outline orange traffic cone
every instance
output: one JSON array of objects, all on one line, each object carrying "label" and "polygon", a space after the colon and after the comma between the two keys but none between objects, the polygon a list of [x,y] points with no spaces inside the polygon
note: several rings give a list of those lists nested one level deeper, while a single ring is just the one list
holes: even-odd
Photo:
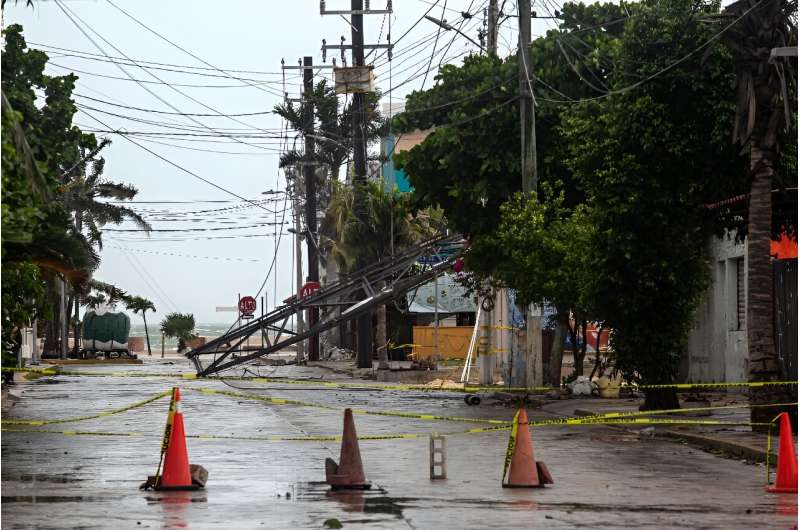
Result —
[{"label": "orange traffic cone", "polygon": [[152,488],[158,491],[171,490],[194,490],[204,487],[208,474],[202,466],[189,464],[184,427],[183,416],[179,409],[180,395],[179,390],[176,386],[173,390],[162,446],[163,471],[159,461],[159,470],[155,476],[148,477],[148,481],[142,485],[142,489]]},{"label": "orange traffic cone", "polygon": [[535,461],[532,441],[528,425],[528,418],[525,409],[520,409],[515,416],[506,457],[502,487],[542,487],[546,484],[553,484],[554,482],[545,464]]},{"label": "orange traffic cone", "polygon": [[351,409],[347,408],[344,414],[344,425],[339,465],[330,458],[326,458],[325,462],[326,482],[331,485],[333,490],[342,489],[369,489],[372,485],[366,481],[362,463]]},{"label": "orange traffic cone", "polygon": [[776,475],[775,483],[767,488],[767,492],[780,493],[798,493],[798,470],[797,459],[793,442],[791,426],[788,414],[784,412],[780,414],[780,427],[779,444]]}]

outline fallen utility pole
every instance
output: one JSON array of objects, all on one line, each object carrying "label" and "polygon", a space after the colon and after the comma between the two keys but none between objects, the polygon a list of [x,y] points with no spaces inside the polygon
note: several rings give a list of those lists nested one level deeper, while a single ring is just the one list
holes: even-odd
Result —
[{"label": "fallen utility pole", "polygon": [[[310,337],[371,312],[378,306],[405,295],[409,291],[427,282],[451,267],[453,262],[463,251],[465,242],[461,236],[440,236],[346,275],[336,282],[331,282],[305,297],[295,296],[289,299],[285,305],[275,308],[267,314],[206,343],[187,353],[186,356],[194,362],[198,375],[205,376],[218,373],[234,367],[253,362],[260,358],[306,340]],[[292,316],[314,307],[339,307],[342,313],[330,312],[311,328],[303,331],[294,330],[287,324]],[[248,338],[257,334],[264,336],[265,346],[249,346]],[[432,265],[419,273],[415,264],[428,263]],[[365,298],[359,293],[367,293]]]}]

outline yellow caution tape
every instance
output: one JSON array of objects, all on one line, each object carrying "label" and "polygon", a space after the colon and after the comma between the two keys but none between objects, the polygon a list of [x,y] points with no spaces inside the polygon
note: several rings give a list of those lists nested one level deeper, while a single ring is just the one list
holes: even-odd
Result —
[{"label": "yellow caution tape", "polygon": [[[646,418],[626,419],[605,419],[601,421],[589,421],[579,418],[572,418],[567,422],[538,421],[526,423],[528,427],[557,426],[577,426],[610,424],[643,426],[648,425],[695,425],[736,426],[769,425],[764,423],[735,422],[704,420],[650,419]],[[196,434],[186,437],[201,440],[227,440],[272,442],[293,441],[341,441],[341,435],[279,436],[248,436]],[[2,428],[2,432],[15,433],[33,433],[56,434],[71,436],[92,436],[153,437],[136,432],[73,431],[63,431],[44,429],[14,429]],[[371,441],[426,438],[429,433],[400,433],[394,434],[360,435],[358,441]],[[513,429],[511,424],[497,427],[473,428],[461,431],[438,433],[448,436],[452,436],[493,432]]]},{"label": "yellow caution tape", "polygon": [[[46,376],[131,377],[156,378],[179,378],[193,380],[219,380],[246,381],[262,383],[299,385],[323,385],[331,387],[346,389],[350,388],[355,389],[412,391],[462,392],[466,393],[489,392],[528,393],[558,390],[558,388],[549,386],[537,387],[479,386],[468,386],[456,388],[438,387],[416,384],[397,384],[339,383],[308,379],[301,379],[254,377],[222,376],[199,377],[195,374],[120,372],[86,372],[49,369],[14,368],[4,367],[2,371],[13,371],[28,372]],[[772,386],[798,386],[798,381],[767,381],[759,382],[686,383],[643,385],[627,385],[622,387],[637,390],[672,388],[679,389],[691,389],[741,387],[757,388]],[[494,350],[502,353],[507,350]]]},{"label": "yellow caution tape", "polygon": [[[509,421],[489,419],[442,416],[412,412],[386,411],[379,411],[353,408],[352,411],[354,414],[399,417],[411,419],[476,423],[485,423],[499,425],[508,425]],[[341,411],[340,407],[311,402],[255,395],[230,391],[210,389],[205,388],[203,389],[188,389],[193,391],[208,394],[224,395],[229,397],[254,400],[279,405],[295,405],[299,406],[320,408],[330,410]]]},{"label": "yellow caution tape", "polygon": [[514,416],[505,457],[503,470],[503,474],[501,480],[502,484],[505,480],[508,469],[510,465],[516,444],[516,441],[519,428],[519,417],[520,411],[518,410]]},{"label": "yellow caution tape", "polygon": [[792,403],[762,404],[746,404],[683,408],[677,409],[652,410],[646,411],[630,411],[612,412],[582,416],[581,417],[586,419],[597,418],[637,417],[644,416],[682,413],[703,412],[752,408],[772,408],[788,406],[795,406],[799,403],[796,402]]},{"label": "yellow caution tape", "polygon": [[9,419],[2,419],[2,424],[7,425],[24,425],[41,426],[45,425],[67,423],[83,421],[115,415],[142,407],[169,395],[171,391],[165,391],[145,400],[114,410],[102,412],[97,414],[71,418],[61,419],[39,420]]},{"label": "yellow caution tape", "polygon": [[178,387],[173,387],[171,390],[171,398],[168,410],[167,422],[166,423],[161,446],[160,457],[155,477],[154,484],[158,484],[164,456],[170,444],[173,430],[174,417],[177,410],[178,394]]}]

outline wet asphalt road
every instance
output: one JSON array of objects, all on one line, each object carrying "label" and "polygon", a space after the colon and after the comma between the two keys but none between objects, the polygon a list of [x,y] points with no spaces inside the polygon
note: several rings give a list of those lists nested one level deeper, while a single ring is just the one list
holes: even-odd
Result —
[{"label": "wet asphalt road", "polygon": [[[428,438],[361,441],[361,451],[372,492],[331,493],[323,482],[325,457],[338,458],[338,442],[192,438],[188,441],[190,460],[209,470],[207,490],[196,492],[155,493],[138,491],[138,486],[156,468],[168,401],[161,400],[136,410],[88,421],[27,428],[41,430],[128,433],[132,436],[68,435],[42,432],[2,432],[2,528],[322,528],[325,519],[337,518],[345,528],[460,528],[639,528],[791,528],[797,520],[797,496],[765,493],[763,467],[717,457],[680,444],[644,438],[604,426],[541,427],[533,431],[536,458],[547,463],[556,484],[545,489],[502,489],[500,484],[508,431],[448,436],[448,480],[432,482],[428,477]],[[462,400],[418,394],[235,382],[236,389],[217,381],[184,381],[168,378],[62,377],[39,379],[14,388],[23,398],[4,418],[46,419],[71,417],[111,410],[150,397],[180,381],[187,435],[247,437],[335,435],[341,433],[341,410],[279,405],[192,391],[207,388],[302,400],[333,406],[510,420],[514,410],[496,406],[467,407]],[[355,415],[358,434],[453,432],[486,425],[366,415]],[[80,371],[192,372],[189,363],[165,365],[154,362],[132,367],[68,367]],[[293,377],[325,374],[320,370],[282,366],[272,375]],[[550,416],[532,409],[534,420]]]}]

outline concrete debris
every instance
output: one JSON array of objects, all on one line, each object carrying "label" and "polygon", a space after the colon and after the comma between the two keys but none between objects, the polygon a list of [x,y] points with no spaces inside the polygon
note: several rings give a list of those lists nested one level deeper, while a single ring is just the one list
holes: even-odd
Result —
[{"label": "concrete debris", "polygon": [[326,353],[326,360],[335,361],[342,361],[351,360],[355,359],[355,352],[346,348],[338,347],[331,347]]},{"label": "concrete debris", "polygon": [[464,388],[464,383],[456,382],[452,380],[442,379],[437,378],[421,386],[433,388],[458,389]]},{"label": "concrete debris", "polygon": [[576,380],[568,384],[567,386],[573,396],[586,396],[597,395],[599,392],[597,384],[589,379],[587,376],[578,376]]}]

